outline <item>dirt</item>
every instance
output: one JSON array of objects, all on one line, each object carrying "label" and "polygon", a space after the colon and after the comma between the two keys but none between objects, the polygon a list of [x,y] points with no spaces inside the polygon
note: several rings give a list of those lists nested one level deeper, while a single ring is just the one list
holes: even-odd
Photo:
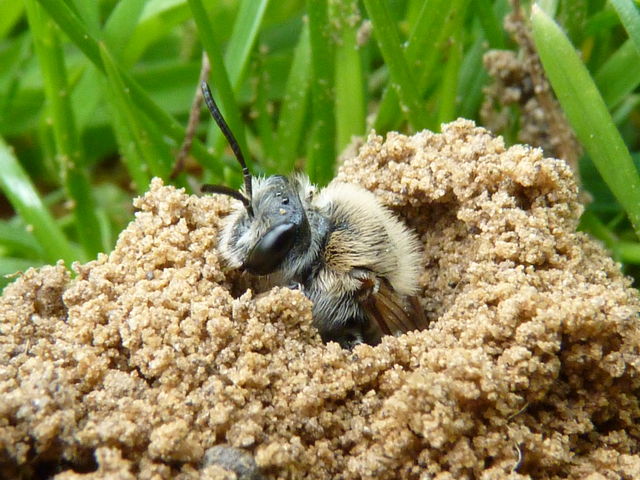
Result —
[{"label": "dirt", "polygon": [[572,172],[564,161],[542,157],[541,150],[519,145],[506,149],[503,140],[463,119],[443,126],[443,134],[370,136],[357,155],[343,164],[336,178],[361,184],[372,191],[419,233],[424,249],[421,302],[430,321],[429,330],[384,339],[379,346],[358,345],[350,352],[333,343],[323,344],[311,324],[311,303],[299,292],[280,287],[260,295],[244,289],[248,279],[225,268],[215,247],[219,219],[229,211],[232,200],[218,196],[190,196],[155,179],[146,195],[136,200],[137,217],[121,234],[114,252],[75,268],[74,279],[62,264],[27,271],[5,290],[0,302],[0,470],[10,478],[103,479],[274,478],[347,479],[461,479],[640,478],[640,447],[638,294],[601,246],[576,228],[581,209]]}]

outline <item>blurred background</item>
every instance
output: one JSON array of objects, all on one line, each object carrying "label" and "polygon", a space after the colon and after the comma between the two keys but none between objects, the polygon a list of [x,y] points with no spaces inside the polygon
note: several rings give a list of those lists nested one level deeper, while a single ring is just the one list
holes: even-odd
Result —
[{"label": "blurred background", "polygon": [[[119,233],[133,217],[131,198],[145,192],[152,176],[196,193],[201,183],[223,183],[237,188],[241,182],[240,169],[224,139],[203,107],[193,106],[206,53],[210,61],[209,84],[255,175],[303,171],[321,186],[331,180],[339,157],[355,137],[394,130],[409,134],[425,128],[438,132],[441,123],[463,116],[504,136],[508,144],[525,143],[544,148],[546,155],[566,159],[579,177],[585,209],[580,228],[602,240],[629,275],[640,279],[640,180],[637,169],[640,152],[640,10],[635,0],[552,0],[538,3],[503,0],[100,0],[0,0],[0,288],[12,280],[12,273],[59,260],[84,262],[112,249]],[[194,142],[185,146],[185,136]]]}]

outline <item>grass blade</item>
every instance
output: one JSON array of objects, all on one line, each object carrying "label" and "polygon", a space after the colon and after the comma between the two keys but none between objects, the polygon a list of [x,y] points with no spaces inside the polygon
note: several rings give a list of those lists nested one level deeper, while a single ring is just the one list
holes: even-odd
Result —
[{"label": "grass blade", "polygon": [[[269,4],[269,0],[242,0],[224,56],[224,61],[229,77],[229,82],[235,97],[239,92],[246,76],[247,68],[266,10]],[[210,138],[214,146],[214,152],[220,152],[226,144],[226,140],[218,129],[212,124],[213,134]]]},{"label": "grass blade", "polygon": [[331,26],[329,20],[327,0],[308,0],[307,4],[311,51],[312,72],[311,83],[312,105],[314,122],[311,128],[306,167],[307,172],[312,181],[321,185],[327,184],[333,176],[333,169],[335,161],[335,129],[334,106],[334,56]]},{"label": "grass blade", "polygon": [[382,0],[364,0],[365,6],[372,22],[375,37],[389,71],[393,88],[399,99],[401,109],[415,130],[419,130],[426,127],[428,123],[424,104],[421,100],[417,81],[401,47],[402,43],[394,21],[390,13],[386,2]]},{"label": "grass blade", "polygon": [[335,62],[336,66],[335,74],[336,143],[338,152],[342,151],[349,143],[353,135],[363,135],[365,131],[366,105],[365,100],[365,83],[360,52],[357,43],[358,22],[353,21],[359,19],[357,1],[353,0],[346,0],[335,5],[336,10],[331,16],[342,19],[340,25],[340,41],[336,48]]},{"label": "grass blade", "polygon": [[475,4],[475,11],[477,12],[479,20],[490,48],[495,49],[504,49],[506,45],[504,33],[504,29],[502,27],[502,22],[496,16],[494,12],[493,3],[491,0],[473,0]]},{"label": "grass blade", "polygon": [[14,124],[15,120],[11,114],[11,109],[15,104],[24,66],[30,59],[32,55],[30,38],[26,35],[5,43],[4,48],[0,50],[0,132],[4,133],[7,128]]},{"label": "grass blade", "polygon": [[70,87],[68,83],[63,51],[52,21],[44,16],[44,11],[32,0],[25,0],[25,4],[35,46],[42,72],[46,97],[50,107],[52,125],[56,142],[56,155],[63,183],[72,202],[72,210],[75,220],[74,225],[78,233],[78,238],[89,258],[108,247],[102,238],[96,211],[96,207],[87,173],[83,164],[83,155],[80,138],[75,125],[75,119],[69,96]]},{"label": "grass blade", "polygon": [[0,11],[3,13],[0,17],[0,38],[4,38],[11,30],[20,19],[23,13],[24,7],[22,2],[17,2],[13,0],[0,0]]},{"label": "grass blade", "polygon": [[308,24],[305,24],[300,34],[299,40],[294,52],[292,64],[287,80],[276,132],[276,145],[278,162],[282,168],[282,172],[289,172],[293,170],[300,142],[302,131],[307,110],[310,86],[311,68],[311,50]]},{"label": "grass blade", "polygon": [[44,253],[44,260],[50,263],[54,263],[59,259],[63,259],[67,265],[71,265],[74,260],[86,260],[81,252],[73,248],[42,202],[28,176],[2,137],[0,137],[0,176],[0,187],[9,200],[15,210],[29,227]]},{"label": "grass blade", "polygon": [[[99,45],[95,38],[70,8],[65,3],[58,0],[37,0],[72,41],[102,73],[106,72],[102,61]],[[118,69],[126,87],[130,92],[131,97],[142,112],[157,125],[164,135],[172,140],[172,147],[177,148],[184,139],[185,128],[169,114],[157,105],[123,67],[116,63]],[[194,139],[191,152],[201,164],[213,167],[218,164],[199,140]]]},{"label": "grass blade", "polygon": [[464,118],[476,118],[483,99],[483,88],[487,82],[488,76],[483,66],[483,55],[485,51],[485,40],[483,36],[478,36],[474,43],[468,50],[461,64],[458,88],[458,96],[461,100],[460,106],[457,112],[458,115]]},{"label": "grass blade", "polygon": [[440,83],[440,91],[438,97],[438,111],[437,124],[439,125],[443,123],[455,120],[459,75],[462,62],[462,44],[459,33],[454,36],[451,47],[449,49],[449,55],[444,68],[443,77]]},{"label": "grass blade", "polygon": [[[432,74],[442,53],[442,46],[448,39],[452,30],[457,11],[462,10],[461,4],[469,0],[426,0],[423,5],[407,43],[406,56],[407,61],[421,83],[421,92],[425,92],[425,85]],[[378,131],[385,131],[395,127],[400,122],[396,121],[401,115],[396,93],[394,89],[387,88],[384,93],[373,126]],[[426,128],[436,128],[437,124],[427,124]]]},{"label": "grass blade", "polygon": [[[245,154],[245,158],[251,170],[251,158],[249,158],[243,122],[242,122],[222,53],[222,52],[207,13],[201,0],[188,0],[200,37],[203,47],[208,56],[211,66],[211,73],[212,83],[215,98],[221,109],[224,117],[237,140],[242,150]],[[208,138],[208,144],[221,145],[224,139],[218,128],[211,122]]]},{"label": "grass blade", "polygon": [[616,51],[607,60],[598,71],[595,76],[595,80],[600,92],[608,107],[612,108],[616,106],[630,93],[640,84],[640,55],[635,47],[634,43],[629,39]]},{"label": "grass blade", "polygon": [[557,96],[575,132],[596,166],[600,174],[626,212],[634,227],[636,234],[640,234],[640,178],[628,150],[615,126],[603,100],[586,68],[577,55],[573,46],[557,24],[542,10],[534,4],[532,11],[532,23],[534,40],[546,73]]},{"label": "grass blade", "polygon": [[632,112],[637,109],[640,105],[640,94],[632,94],[622,101],[620,105],[617,107],[612,116],[615,124],[619,126],[628,119]]},{"label": "grass blade", "polygon": [[24,257],[35,258],[42,258],[43,252],[40,246],[30,232],[26,229],[22,223],[16,224],[18,222],[0,221],[0,246],[6,251],[18,254]]},{"label": "grass blade", "polygon": [[632,0],[611,0],[611,3],[616,11],[627,33],[635,46],[637,53],[640,54],[640,11]]},{"label": "grass blade", "polygon": [[[117,112],[120,119],[124,121],[122,126],[127,128],[129,135],[135,141],[136,150],[140,153],[140,157],[134,156],[126,164],[132,178],[135,182],[138,191],[145,191],[149,182],[149,175],[165,178],[169,173],[172,166],[173,158],[167,157],[159,146],[164,143],[160,137],[155,137],[144,126],[141,116],[134,106],[132,100],[128,95],[124,82],[113,60],[103,45],[102,50],[102,56],[106,71],[109,93],[107,97]],[[137,163],[139,158],[143,160],[142,164]]]},{"label": "grass blade", "polygon": [[632,242],[620,241],[617,246],[617,251],[621,262],[633,264],[637,265],[640,264],[640,243]]},{"label": "grass blade", "polygon": [[263,167],[268,174],[280,173],[275,162],[276,156],[274,140],[274,129],[272,111],[268,96],[270,84],[270,79],[265,66],[265,56],[260,54],[252,64],[252,78],[255,79],[251,84],[254,94],[255,100],[253,110],[255,113],[257,132],[262,148]]},{"label": "grass blade", "polygon": [[95,38],[73,11],[72,11],[67,4],[59,0],[37,0],[40,4],[68,36],[72,41],[87,57],[91,62],[103,71],[98,44]]},{"label": "grass blade", "polygon": [[228,44],[225,54],[225,64],[229,75],[229,79],[235,93],[237,93],[249,63],[250,56],[254,46],[264,15],[270,0],[242,0],[238,12],[231,37]]},{"label": "grass blade", "polygon": [[129,0],[117,3],[106,22],[103,32],[103,37],[105,42],[109,47],[110,52],[118,58],[124,51],[139,22],[140,16],[145,5],[145,0]]}]

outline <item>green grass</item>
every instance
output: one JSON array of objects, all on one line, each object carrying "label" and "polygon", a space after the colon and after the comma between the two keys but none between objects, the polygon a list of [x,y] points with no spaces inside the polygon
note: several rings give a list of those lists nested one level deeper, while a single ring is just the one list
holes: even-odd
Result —
[{"label": "green grass", "polygon": [[[509,8],[507,0],[344,0],[337,2],[313,0],[119,0],[89,2],[82,0],[0,0],[0,185],[4,198],[0,228],[0,275],[62,259],[86,261],[113,247],[118,234],[132,217],[131,198],[145,191],[152,176],[161,176],[167,184],[176,154],[182,142],[204,50],[211,60],[210,82],[217,101],[247,156],[252,171],[259,174],[285,173],[304,169],[316,183],[326,184],[334,174],[335,160],[353,136],[366,135],[372,127],[381,133],[394,129],[409,133],[425,128],[438,130],[441,123],[462,116],[481,122],[479,111],[488,79],[481,58],[489,48],[517,49],[502,25]],[[524,1],[537,50],[555,93],[585,151],[580,163],[584,187],[593,197],[582,219],[581,227],[603,241],[628,272],[640,278],[640,179],[637,168],[640,157],[640,9],[634,0],[563,0],[541,2],[542,7],[533,9]],[[172,183],[185,187],[202,182],[224,182],[237,187],[240,183],[239,169],[216,126],[203,114],[187,171]],[[520,111],[510,109],[508,139],[517,131]],[[0,287],[11,280],[0,277]]]}]

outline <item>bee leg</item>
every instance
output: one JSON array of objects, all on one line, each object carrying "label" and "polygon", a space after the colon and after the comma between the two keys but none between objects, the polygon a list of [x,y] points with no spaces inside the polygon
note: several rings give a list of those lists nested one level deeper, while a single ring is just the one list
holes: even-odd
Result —
[{"label": "bee leg", "polygon": [[294,282],[290,284],[286,287],[292,290],[298,290],[304,293],[304,286],[299,282]]},{"label": "bee leg", "polygon": [[380,284],[379,280],[373,275],[365,274],[367,275],[355,277],[361,282],[360,288],[356,292],[356,298],[361,302],[365,301],[378,292]]},{"label": "bee leg", "polygon": [[355,333],[357,334],[349,335],[342,339],[340,343],[341,347],[345,349],[351,350],[357,345],[365,343],[360,333]]},{"label": "bee leg", "polygon": [[361,329],[355,328],[344,328],[339,330],[330,332],[332,333],[322,335],[323,342],[336,341],[342,348],[350,350],[354,348],[357,345],[365,343]]}]

